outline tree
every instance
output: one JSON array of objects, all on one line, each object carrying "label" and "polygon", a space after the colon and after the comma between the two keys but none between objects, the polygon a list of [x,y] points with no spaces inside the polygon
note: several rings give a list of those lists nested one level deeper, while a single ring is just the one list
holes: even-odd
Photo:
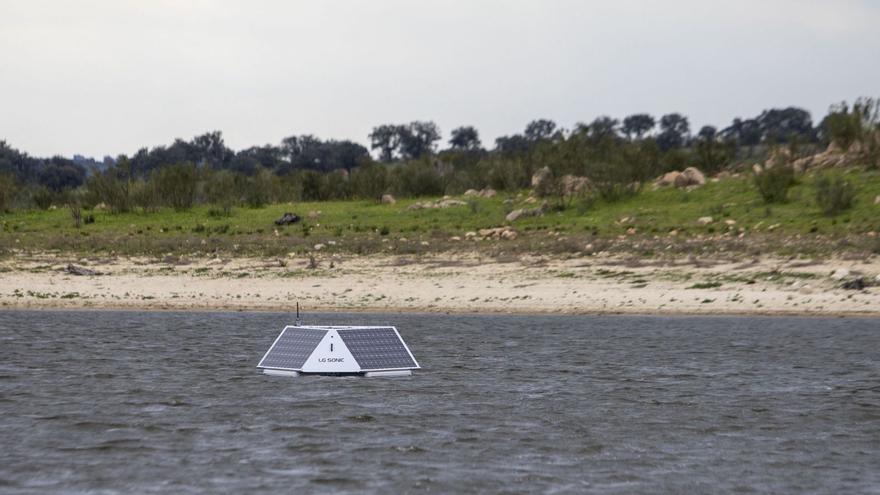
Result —
[{"label": "tree", "polygon": [[223,168],[233,158],[234,153],[225,146],[221,131],[213,131],[195,137],[190,141],[189,146],[190,159],[195,163],[207,166],[213,168]]},{"label": "tree", "polygon": [[587,126],[589,137],[595,142],[599,142],[606,139],[617,139],[618,137],[617,130],[620,122],[619,121],[608,116],[600,116]]},{"label": "tree", "polygon": [[461,151],[475,151],[481,149],[481,143],[478,132],[473,126],[463,126],[452,130],[449,142],[451,149]]},{"label": "tree", "polygon": [[559,133],[555,133],[557,125],[553,121],[545,119],[537,119],[529,123],[525,128],[524,135],[527,140],[533,143],[546,140],[549,140],[559,136]]},{"label": "tree", "polygon": [[440,138],[440,133],[439,129],[435,123],[428,121],[424,122],[420,121],[414,121],[407,125],[398,127],[400,150],[401,157],[405,159],[418,159],[425,155],[433,153],[435,144]]},{"label": "tree", "polygon": [[714,126],[707,126],[701,128],[693,145],[693,154],[696,161],[696,166],[704,171],[715,171],[720,169],[729,162],[732,155],[731,143],[719,142],[719,134]]},{"label": "tree", "polygon": [[635,139],[640,139],[654,128],[656,124],[654,117],[648,114],[642,113],[640,114],[634,114],[629,116],[624,119],[621,129],[628,139],[637,138]]},{"label": "tree", "polygon": [[685,143],[689,133],[689,123],[687,118],[677,113],[664,115],[661,119],[660,124],[661,131],[657,139],[658,144],[662,150],[667,151],[673,149],[681,148]]},{"label": "tree", "polygon": [[394,155],[400,146],[400,126],[394,125],[381,125],[373,128],[369,136],[372,150],[379,150],[380,156],[380,161],[385,162],[389,162],[394,159]]},{"label": "tree", "polygon": [[65,158],[56,156],[44,163],[38,175],[38,183],[55,192],[59,192],[65,189],[70,189],[78,187],[85,181],[86,172],[84,168]]},{"label": "tree", "polygon": [[756,120],[760,127],[763,141],[768,144],[774,144],[787,143],[794,138],[809,142],[813,142],[816,138],[810,114],[807,110],[794,107],[787,108],[766,110],[759,115]]},{"label": "tree", "polygon": [[325,143],[325,145],[328,149],[329,153],[330,165],[332,165],[332,169],[336,169],[340,168],[344,169],[350,174],[353,169],[362,164],[370,162],[371,160],[368,150],[363,146],[350,140],[336,141],[332,140]]},{"label": "tree", "polygon": [[516,134],[509,136],[501,136],[495,139],[496,146],[495,151],[506,155],[525,153],[530,150],[533,143],[529,141],[526,137],[521,134]]}]

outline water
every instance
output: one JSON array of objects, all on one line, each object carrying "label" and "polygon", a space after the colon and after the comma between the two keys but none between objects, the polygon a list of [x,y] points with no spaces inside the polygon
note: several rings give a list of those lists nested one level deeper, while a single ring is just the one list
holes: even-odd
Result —
[{"label": "water", "polygon": [[313,315],[308,324],[396,323],[424,369],[411,378],[264,377],[253,368],[289,317],[275,313],[0,312],[0,493],[242,493],[246,491],[349,493],[486,493],[880,492],[880,321],[868,319],[377,315]]}]

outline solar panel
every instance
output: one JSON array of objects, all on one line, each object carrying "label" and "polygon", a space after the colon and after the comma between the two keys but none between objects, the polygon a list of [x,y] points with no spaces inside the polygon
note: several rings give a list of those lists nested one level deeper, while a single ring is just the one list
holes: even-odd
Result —
[{"label": "solar panel", "polygon": [[318,345],[328,330],[310,329],[287,327],[279,336],[261,361],[258,367],[297,370],[301,369],[303,365]]},{"label": "solar panel", "polygon": [[394,328],[338,329],[338,333],[351,354],[363,370],[374,370],[408,368],[417,368],[418,366]]}]

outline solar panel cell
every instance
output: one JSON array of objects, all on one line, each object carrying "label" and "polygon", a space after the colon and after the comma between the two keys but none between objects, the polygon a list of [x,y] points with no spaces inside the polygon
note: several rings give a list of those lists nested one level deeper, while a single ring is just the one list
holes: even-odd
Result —
[{"label": "solar panel cell", "polygon": [[418,367],[409,352],[396,332],[393,328],[372,328],[368,329],[339,329],[338,333],[348,349],[363,370],[376,370],[406,368],[414,368]]},{"label": "solar panel cell", "polygon": [[292,327],[287,327],[257,367],[300,370],[327,332],[326,330],[307,329]]}]

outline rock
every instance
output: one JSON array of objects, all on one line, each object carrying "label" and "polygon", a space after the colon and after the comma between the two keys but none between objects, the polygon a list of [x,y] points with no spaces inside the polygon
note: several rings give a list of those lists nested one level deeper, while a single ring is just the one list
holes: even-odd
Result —
[{"label": "rock", "polygon": [[80,276],[96,276],[101,274],[96,271],[72,264],[68,264],[66,268],[67,272],[73,275]]},{"label": "rock", "polygon": [[829,276],[834,280],[842,280],[849,276],[850,275],[850,271],[848,269],[844,268],[840,268],[836,270]]},{"label": "rock", "polygon": [[697,220],[697,223],[701,225],[708,225],[714,222],[714,219],[710,216],[704,216],[706,217],[702,217]]},{"label": "rock", "polygon": [[101,202],[102,203],[98,203],[94,208],[94,210],[99,211],[104,211],[108,209],[108,207],[105,203]]},{"label": "rock", "polygon": [[586,244],[584,248],[584,252],[588,254],[592,254],[594,251],[594,247],[592,243],[588,243],[590,244]]},{"label": "rock", "polygon": [[679,174],[674,183],[676,187],[701,186],[705,184],[706,180],[704,175],[701,171],[694,167],[688,167],[680,174]]},{"label": "rock", "polygon": [[880,205],[880,195],[877,195],[874,199],[874,204],[876,205]]},{"label": "rock", "polygon": [[869,286],[869,283],[863,277],[859,277],[852,280],[847,281],[841,285],[841,288],[848,290],[862,290]]},{"label": "rock", "polygon": [[485,198],[490,198],[494,197],[498,194],[497,193],[494,189],[489,188],[485,188],[487,189],[484,189],[479,192],[479,196]]},{"label": "rock", "polygon": [[464,201],[453,199],[443,199],[436,203],[436,207],[441,209],[448,208],[454,206],[465,206],[468,204]]},{"label": "rock", "polygon": [[634,235],[637,233],[637,229],[634,227],[630,227],[632,228],[627,229],[626,233],[628,234],[626,235]]},{"label": "rock", "polygon": [[759,164],[753,164],[752,169],[754,174],[757,175],[761,175],[762,172],[763,174],[763,167]]},{"label": "rock", "polygon": [[477,237],[477,232],[471,231],[469,231],[465,233],[465,238],[468,239],[474,238]]},{"label": "rock", "polygon": [[506,217],[507,222],[513,222],[521,218],[527,217],[538,216],[542,216],[545,212],[547,208],[547,203],[542,203],[542,205],[538,207],[534,208],[522,208],[511,211]]},{"label": "rock", "polygon": [[293,213],[286,212],[282,217],[274,222],[277,225],[287,225],[297,223],[301,221],[301,217]]},{"label": "rock", "polygon": [[507,222],[514,222],[525,214],[526,210],[525,208],[522,208],[511,211],[506,217]]},{"label": "rock", "polygon": [[320,243],[313,245],[313,249],[316,251],[319,251],[323,249],[325,246],[324,244]]},{"label": "rock", "polygon": [[590,180],[586,177],[570,175],[566,175],[562,177],[562,188],[564,196],[571,196],[583,193],[589,189],[590,185]]},{"label": "rock", "polygon": [[528,196],[523,202],[527,204],[532,204],[537,203],[537,198],[536,198],[533,196]]},{"label": "rock", "polygon": [[465,197],[473,197],[478,196],[480,195],[480,191],[474,190],[476,189],[468,189],[464,194]]},{"label": "rock", "polygon": [[308,215],[306,216],[310,219],[315,219],[319,218],[322,212],[320,211],[309,211]]},{"label": "rock", "polygon": [[428,201],[415,203],[409,206],[406,210],[433,209],[443,209],[455,206],[464,206],[468,204],[464,201],[453,199],[442,199],[434,202]]},{"label": "rock", "polygon": [[737,224],[736,220],[731,219],[727,219],[726,221],[725,219],[725,224],[729,226],[733,226]]},{"label": "rock", "polygon": [[450,241],[461,241],[461,237],[459,236],[452,236],[450,239]]},{"label": "rock", "polygon": [[518,234],[516,231],[512,230],[506,230],[501,233],[501,238],[505,240],[513,240],[517,238]]},{"label": "rock", "polygon": [[668,172],[657,179],[656,184],[659,186],[671,186],[675,184],[677,180],[681,173],[677,171]]},{"label": "rock", "polygon": [[381,203],[384,204],[395,204],[396,202],[395,198],[392,195],[388,194],[384,194],[381,198]]},{"label": "rock", "polygon": [[531,179],[531,186],[534,188],[538,188],[548,179],[553,175],[549,167],[545,166],[534,173]]}]

